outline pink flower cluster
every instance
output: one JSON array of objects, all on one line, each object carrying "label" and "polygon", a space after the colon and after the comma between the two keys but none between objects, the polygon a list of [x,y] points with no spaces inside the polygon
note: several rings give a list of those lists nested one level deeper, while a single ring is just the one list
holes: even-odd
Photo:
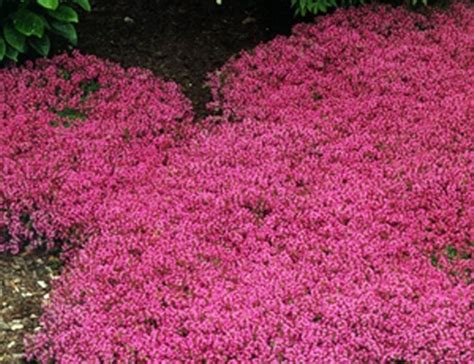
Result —
[{"label": "pink flower cluster", "polygon": [[159,157],[165,158],[167,150],[176,144],[176,139],[182,138],[183,126],[192,119],[191,103],[182,96],[177,85],[158,80],[149,72],[137,69],[126,70],[93,57],[76,54],[74,57],[60,56],[51,61],[43,60],[26,67],[0,71],[0,169],[1,173],[0,196],[0,251],[17,252],[26,245],[30,248],[40,246],[55,248],[62,244],[64,248],[78,245],[97,228],[97,207],[120,190],[134,185],[150,166],[144,163],[143,157],[149,155],[152,161]]},{"label": "pink flower cluster", "polygon": [[[473,171],[474,16],[471,4],[457,3],[447,11],[433,11],[427,16],[378,5],[342,11],[311,24],[297,26],[291,38],[280,37],[230,62],[211,79],[215,101],[210,106],[222,114],[208,119],[210,128],[186,129],[195,134],[171,153],[153,138],[137,139],[137,147],[120,147],[125,156],[119,186],[110,186],[106,175],[102,184],[104,198],[92,208],[95,226],[85,247],[74,255],[57,284],[42,319],[43,330],[29,342],[29,355],[45,362],[52,359],[58,362],[250,362],[352,363],[404,361],[423,362],[473,362],[473,326],[472,261],[474,208]],[[127,124],[157,118],[145,106],[154,101],[150,97],[137,108],[131,101],[102,106],[101,119],[126,114]],[[173,93],[155,108],[173,105],[160,115],[184,116],[187,104]],[[90,156],[105,149],[101,140],[83,153]],[[117,158],[118,166],[123,160],[120,153],[104,153],[109,158]],[[141,92],[137,91],[121,91],[135,100]],[[149,80],[151,86],[164,84]],[[131,154],[136,164],[128,163]]]}]

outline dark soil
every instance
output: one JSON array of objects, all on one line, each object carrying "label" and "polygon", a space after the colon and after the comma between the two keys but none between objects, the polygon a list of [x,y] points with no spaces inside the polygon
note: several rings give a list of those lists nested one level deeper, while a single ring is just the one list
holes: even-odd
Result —
[{"label": "dark soil", "polygon": [[212,0],[143,0],[139,1],[119,0],[97,0],[92,16],[84,15],[79,26],[80,51],[87,53],[94,54],[120,63],[125,66],[140,66],[150,69],[158,76],[178,82],[187,96],[193,101],[198,118],[204,116],[206,102],[210,100],[209,91],[204,87],[207,74],[223,65],[231,56],[237,54],[240,50],[253,48],[259,43],[273,38],[278,34],[289,34],[294,20],[289,0],[223,0],[221,7]]},{"label": "dark soil", "polygon": [[[79,27],[79,48],[83,53],[94,54],[127,66],[138,66],[150,69],[158,76],[178,82],[187,96],[192,100],[198,119],[205,116],[205,105],[210,99],[209,90],[204,86],[208,73],[220,67],[233,55],[238,54],[240,50],[253,48],[259,43],[273,38],[278,34],[289,34],[294,21],[288,0],[223,0],[223,6],[216,5],[213,0],[143,0],[139,1],[121,0],[98,0],[93,2],[93,13],[82,15]],[[48,301],[51,280],[59,275],[61,263],[58,256],[35,252],[16,256],[0,255],[0,363],[23,363],[24,350],[23,341],[25,334],[30,334],[39,329],[38,318],[41,314],[41,305]]]}]

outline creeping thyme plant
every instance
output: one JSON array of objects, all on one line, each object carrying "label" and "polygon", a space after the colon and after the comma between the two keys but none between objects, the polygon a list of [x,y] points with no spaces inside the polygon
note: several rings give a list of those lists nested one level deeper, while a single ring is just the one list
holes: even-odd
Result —
[{"label": "creeping thyme plant", "polygon": [[427,15],[382,5],[349,8],[296,27],[290,37],[279,37],[229,61],[209,78],[214,100],[208,106],[215,113],[201,124],[193,123],[191,105],[174,83],[165,83],[144,70],[122,68],[91,56],[67,55],[0,71],[0,247],[13,252],[33,246],[82,248],[72,254],[43,314],[41,330],[28,340],[28,357],[43,362],[315,362],[471,362],[472,353],[472,287],[473,211],[472,176],[473,145],[472,98],[474,83],[472,48],[474,29],[472,4],[458,1],[445,11],[435,9]]}]

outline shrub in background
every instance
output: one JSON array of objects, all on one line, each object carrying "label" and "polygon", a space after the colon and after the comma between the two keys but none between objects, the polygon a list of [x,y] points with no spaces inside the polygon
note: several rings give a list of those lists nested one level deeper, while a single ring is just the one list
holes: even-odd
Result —
[{"label": "shrub in background", "polygon": [[[314,14],[325,13],[331,9],[339,7],[345,7],[353,5],[365,4],[371,2],[370,0],[290,0],[292,6],[295,10],[295,16],[298,15],[305,16],[308,14]],[[401,0],[408,6],[413,7],[421,5],[426,6],[428,5],[429,0]],[[222,0],[215,0],[218,5],[222,5]],[[390,2],[394,2],[399,3],[399,1],[389,1]]]},{"label": "shrub in background", "polygon": [[42,56],[46,56],[50,53],[51,43],[49,34],[53,33],[64,38],[74,46],[77,42],[77,36],[74,24],[79,22],[79,17],[74,7],[79,7],[86,11],[90,11],[91,7],[88,0],[69,0],[65,1],[55,0],[0,0],[0,62],[7,59],[17,62],[19,54],[23,54],[31,50]]},{"label": "shrub in background", "polygon": [[[295,9],[295,15],[300,15],[304,16],[308,14],[313,14],[326,13],[330,9],[339,7],[343,6],[347,6],[360,4],[364,4],[370,2],[370,0],[291,0],[291,4]],[[428,5],[428,0],[405,0],[406,6]]]}]

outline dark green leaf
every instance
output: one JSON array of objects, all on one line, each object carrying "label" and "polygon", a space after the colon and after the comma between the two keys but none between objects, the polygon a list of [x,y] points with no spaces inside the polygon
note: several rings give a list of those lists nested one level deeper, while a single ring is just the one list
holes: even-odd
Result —
[{"label": "dark green leaf", "polygon": [[15,49],[12,47],[7,45],[6,51],[5,53],[5,57],[10,59],[11,60],[15,62],[18,62],[18,58],[19,52]]},{"label": "dark green leaf", "polygon": [[65,23],[57,21],[52,21],[51,24],[52,28],[54,32],[65,38],[72,44],[75,46],[77,45],[77,34],[75,29],[74,26],[69,23]]},{"label": "dark green leaf", "polygon": [[90,12],[91,10],[91,6],[88,0],[74,0],[74,2],[84,9],[86,11]]},{"label": "dark green leaf", "polygon": [[26,9],[21,9],[13,14],[12,19],[16,30],[22,34],[29,37],[29,36],[34,35],[39,38],[43,37],[44,29],[44,24],[40,17],[34,13]]},{"label": "dark green leaf", "polygon": [[42,38],[31,38],[29,39],[29,43],[34,50],[39,54],[46,57],[49,53],[50,49],[50,40],[47,34],[44,34]]},{"label": "dark green leaf", "polygon": [[26,46],[25,39],[26,39],[24,35],[20,33],[15,29],[11,23],[6,23],[3,28],[4,36],[6,42],[19,52],[23,53],[26,52]]},{"label": "dark green leaf", "polygon": [[38,15],[38,16],[41,20],[43,23],[44,28],[48,30],[51,30],[51,27],[49,23],[45,17],[43,15],[39,14]]},{"label": "dark green leaf", "polygon": [[51,17],[61,21],[66,22],[78,23],[79,20],[78,15],[76,11],[70,7],[66,5],[61,5],[54,11],[49,11],[48,13]]},{"label": "dark green leaf", "polygon": [[37,0],[37,3],[43,7],[50,10],[55,10],[58,8],[59,4],[59,0]]},{"label": "dark green leaf", "polygon": [[327,11],[327,5],[324,0],[319,0],[317,4],[318,10],[324,13],[328,12]]},{"label": "dark green leaf", "polygon": [[6,44],[3,38],[0,37],[0,61],[2,61],[4,59],[6,51]]}]

